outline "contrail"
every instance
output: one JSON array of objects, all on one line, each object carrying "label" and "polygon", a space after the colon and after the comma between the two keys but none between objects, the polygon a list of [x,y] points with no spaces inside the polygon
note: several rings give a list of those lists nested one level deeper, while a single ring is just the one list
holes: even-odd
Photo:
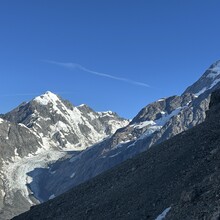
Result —
[{"label": "contrail", "polygon": [[72,62],[66,63],[61,62],[46,60],[43,61],[45,62],[57,65],[62,66],[66,68],[74,69],[78,69],[88,73],[102,77],[109,78],[114,80],[121,81],[132,84],[139,86],[141,86],[145,87],[150,88],[151,86],[145,83],[140,82],[125,78],[119,77],[114,76],[109,74],[99,72],[88,69],[85,67],[79,64],[75,63],[70,63]]}]

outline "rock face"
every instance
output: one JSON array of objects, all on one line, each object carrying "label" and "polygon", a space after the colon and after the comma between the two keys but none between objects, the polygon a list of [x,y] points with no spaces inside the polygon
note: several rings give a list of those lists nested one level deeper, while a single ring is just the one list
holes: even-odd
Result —
[{"label": "rock face", "polygon": [[198,96],[203,93],[214,88],[220,81],[220,61],[217,61],[209,67],[199,80],[189,87],[188,87],[184,93],[190,93],[194,94]]},{"label": "rock face", "polygon": [[[4,168],[8,165],[13,162],[19,155],[22,157],[28,156],[28,155],[37,151],[37,149],[41,148],[40,139],[31,132],[27,127],[22,124],[18,124],[6,121],[7,120],[0,119],[0,219],[6,219],[9,217],[19,213],[23,210],[29,209],[30,204],[23,196],[23,192],[17,189],[16,192],[12,192],[8,178],[10,170]],[[19,180],[15,175],[15,179]]]},{"label": "rock face", "polygon": [[[158,144],[170,138],[199,124],[205,120],[206,114],[209,104],[211,92],[220,87],[219,76],[220,78],[220,61],[212,65],[195,84],[186,89],[186,91],[180,96],[174,96],[161,99],[144,107],[128,125],[118,130],[112,136],[84,151],[67,159],[50,166],[50,169],[42,172],[33,179],[33,185],[36,180],[42,187],[39,191],[43,192],[38,194],[37,198],[41,201],[46,201],[52,196],[50,195],[56,196],[61,194],[73,187],[111,168],[127,159],[131,158],[135,155],[148,149],[153,145]],[[29,175],[35,175],[34,172]]]},{"label": "rock face", "polygon": [[[23,103],[15,109],[5,115],[1,115],[0,122],[0,138],[1,142],[0,147],[0,219],[7,219],[26,210],[32,205],[39,203],[36,199],[31,189],[27,187],[32,181],[32,177],[26,175],[35,168],[40,169],[47,168],[50,163],[55,162],[64,157],[68,156],[70,150],[77,152],[85,149],[91,145],[100,141],[111,135],[118,129],[128,124],[128,120],[120,118],[116,113],[110,112],[96,112],[87,106],[83,105],[76,107],[51,92],[47,92],[27,103]],[[39,188],[34,181],[35,192]]]},{"label": "rock face", "polygon": [[220,151],[220,90],[213,93],[210,103],[210,109],[207,113],[207,118],[204,122],[164,142],[157,145],[114,168],[78,186],[56,198],[42,204],[36,206],[26,213],[14,218],[15,220],[68,219],[148,219],[150,220],[166,218],[171,220],[182,219],[188,220],[213,219],[219,219],[220,215],[219,185],[220,171],[219,159]]},{"label": "rock face", "polygon": [[57,146],[55,147],[73,150],[73,145],[76,150],[81,150],[97,142],[114,133],[117,129],[126,125],[128,121],[121,118],[115,113],[109,111],[100,113],[93,111],[90,107],[83,105],[76,107],[51,92],[46,92],[46,93],[38,97],[27,103],[22,104],[12,111],[2,116],[3,119],[16,123],[22,123],[33,131],[35,135],[42,139],[42,144],[47,141],[47,144]]}]

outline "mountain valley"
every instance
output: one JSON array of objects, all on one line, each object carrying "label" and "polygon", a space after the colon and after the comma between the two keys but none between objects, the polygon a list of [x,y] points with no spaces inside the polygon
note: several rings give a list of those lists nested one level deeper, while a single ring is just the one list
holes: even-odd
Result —
[{"label": "mountain valley", "polygon": [[[86,105],[74,106],[69,102],[49,91],[44,94],[35,98],[29,102],[23,103],[10,112],[1,115],[0,128],[1,147],[0,172],[0,219],[7,219],[26,211],[33,205],[48,201],[54,198],[60,198],[67,199],[62,194],[75,187],[74,196],[79,197],[78,191],[89,184],[94,187],[99,186],[100,190],[106,191],[109,185],[100,186],[99,181],[105,181],[109,174],[112,182],[108,183],[114,188],[104,195],[113,199],[116,192],[115,188],[134,184],[130,176],[127,183],[117,186],[112,183],[118,178],[117,169],[122,169],[124,178],[128,178],[126,174],[133,165],[140,162],[144,169],[149,169],[146,174],[153,171],[149,167],[152,160],[156,160],[154,155],[159,151],[160,161],[163,165],[162,158],[175,158],[179,160],[178,155],[171,154],[171,148],[176,152],[175,147],[181,150],[186,143],[178,142],[185,134],[191,137],[187,130],[199,126],[205,134],[204,124],[200,126],[205,120],[209,106],[211,93],[220,87],[220,61],[217,61],[208,68],[199,80],[185,90],[182,95],[163,98],[147,105],[130,121],[122,118],[110,111],[104,112],[96,112]],[[166,199],[153,211],[149,211],[149,219],[155,218],[155,213],[160,213],[167,208],[174,202],[178,205],[176,198],[168,197],[169,203]],[[167,139],[171,139],[172,146],[163,154],[163,150],[157,150],[157,146],[163,146],[158,149],[166,149]],[[166,168],[156,165],[160,162],[153,162],[159,174]],[[108,170],[123,162],[122,166],[109,171]],[[83,185],[79,185],[97,176],[98,177]],[[135,179],[142,175],[138,169]],[[145,153],[138,156],[131,160],[134,156],[143,152]],[[98,175],[106,171],[103,177]],[[99,218],[108,217],[109,213]],[[139,217],[143,216],[147,213],[143,212]],[[188,154],[187,146],[184,153]],[[149,192],[143,192],[146,197]],[[199,132],[195,129],[196,137]],[[213,138],[208,134],[207,139]],[[152,178],[151,184],[156,183]],[[126,162],[129,169],[125,169]],[[152,194],[152,201],[156,201]],[[87,199],[93,203],[94,201],[89,198]],[[212,126],[218,126],[215,122]],[[171,166],[177,166],[174,162]],[[137,190],[128,187],[129,190]],[[95,198],[100,199],[96,194]],[[172,193],[168,189],[167,193]],[[114,201],[109,200],[109,204]],[[54,204],[49,202],[44,204]],[[197,157],[196,153],[193,157]]]}]

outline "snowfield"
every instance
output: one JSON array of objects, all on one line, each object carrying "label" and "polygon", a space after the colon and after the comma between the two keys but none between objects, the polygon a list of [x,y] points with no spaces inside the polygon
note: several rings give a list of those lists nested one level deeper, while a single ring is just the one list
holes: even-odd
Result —
[{"label": "snowfield", "polygon": [[154,220],[161,220],[165,219],[165,218],[169,211],[170,211],[171,207],[167,208]]},{"label": "snowfield", "polygon": [[15,160],[11,162],[4,162],[2,171],[1,175],[4,182],[5,190],[4,188],[5,194],[5,202],[10,205],[14,204],[13,203],[14,196],[16,195],[15,192],[17,191],[21,192],[22,196],[27,199],[28,202],[32,205],[34,205],[33,201],[30,199],[31,193],[27,186],[27,184],[31,183],[32,182],[32,178],[26,174],[28,173],[36,168],[46,168],[48,165],[50,163],[57,160],[65,155],[66,153],[58,150],[54,151],[49,150],[45,150],[37,155],[30,155],[27,157],[21,158],[17,156],[13,159]]}]

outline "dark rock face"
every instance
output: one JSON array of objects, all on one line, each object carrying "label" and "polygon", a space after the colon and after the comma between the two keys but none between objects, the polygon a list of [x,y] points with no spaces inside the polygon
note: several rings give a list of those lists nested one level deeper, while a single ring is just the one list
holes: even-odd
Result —
[{"label": "dark rock face", "polygon": [[219,197],[220,185],[219,186],[220,172],[219,156],[220,154],[220,110],[220,106],[219,102],[220,98],[220,90],[213,94],[210,104],[211,109],[207,112],[209,116],[206,121],[148,150],[112,169],[69,191],[54,199],[34,207],[28,212],[14,218],[15,220],[54,219],[146,219],[153,220],[169,207],[172,207],[167,214],[166,219],[174,220],[179,219],[191,220],[210,219],[218,219],[220,215],[220,201]]},{"label": "dark rock face", "polygon": [[[41,148],[40,143],[39,145],[40,140],[33,134],[30,131],[27,127],[21,124],[17,124],[6,121],[7,120],[0,119],[1,120],[0,125],[0,140],[1,144],[0,159],[1,162],[8,159],[16,156],[16,154],[23,157],[23,156],[27,156],[29,153],[34,152],[39,148]],[[22,147],[24,146],[28,146],[26,148]]]},{"label": "dark rock face", "polygon": [[23,210],[27,210],[30,205],[27,201],[18,190],[14,196],[16,198],[16,202],[12,202],[13,198],[9,196],[8,185],[7,177],[8,177],[10,170],[3,171],[3,167],[9,163],[13,163],[14,159],[20,157],[24,157],[30,154],[35,152],[42,147],[40,143],[41,140],[31,132],[29,128],[28,128],[22,124],[18,124],[1,119],[0,120],[0,178],[0,219],[6,220],[9,216],[13,216],[20,213],[22,209]]},{"label": "dark rock face", "polygon": [[85,105],[75,107],[65,100],[50,92],[46,92],[46,93],[38,97],[27,103],[22,104],[10,112],[2,116],[4,119],[14,123],[21,123],[32,129],[35,133],[35,134],[41,138],[49,137],[51,144],[60,148],[64,148],[73,145],[77,148],[84,149],[93,144],[114,133],[119,128],[127,125],[128,121],[119,117],[117,114],[110,112],[97,113],[89,107]]},{"label": "dark rock face", "polygon": [[209,106],[210,110],[206,112],[207,118],[212,118],[212,117],[218,114],[220,105],[220,90],[217,90],[212,93],[212,97],[210,101]]}]

